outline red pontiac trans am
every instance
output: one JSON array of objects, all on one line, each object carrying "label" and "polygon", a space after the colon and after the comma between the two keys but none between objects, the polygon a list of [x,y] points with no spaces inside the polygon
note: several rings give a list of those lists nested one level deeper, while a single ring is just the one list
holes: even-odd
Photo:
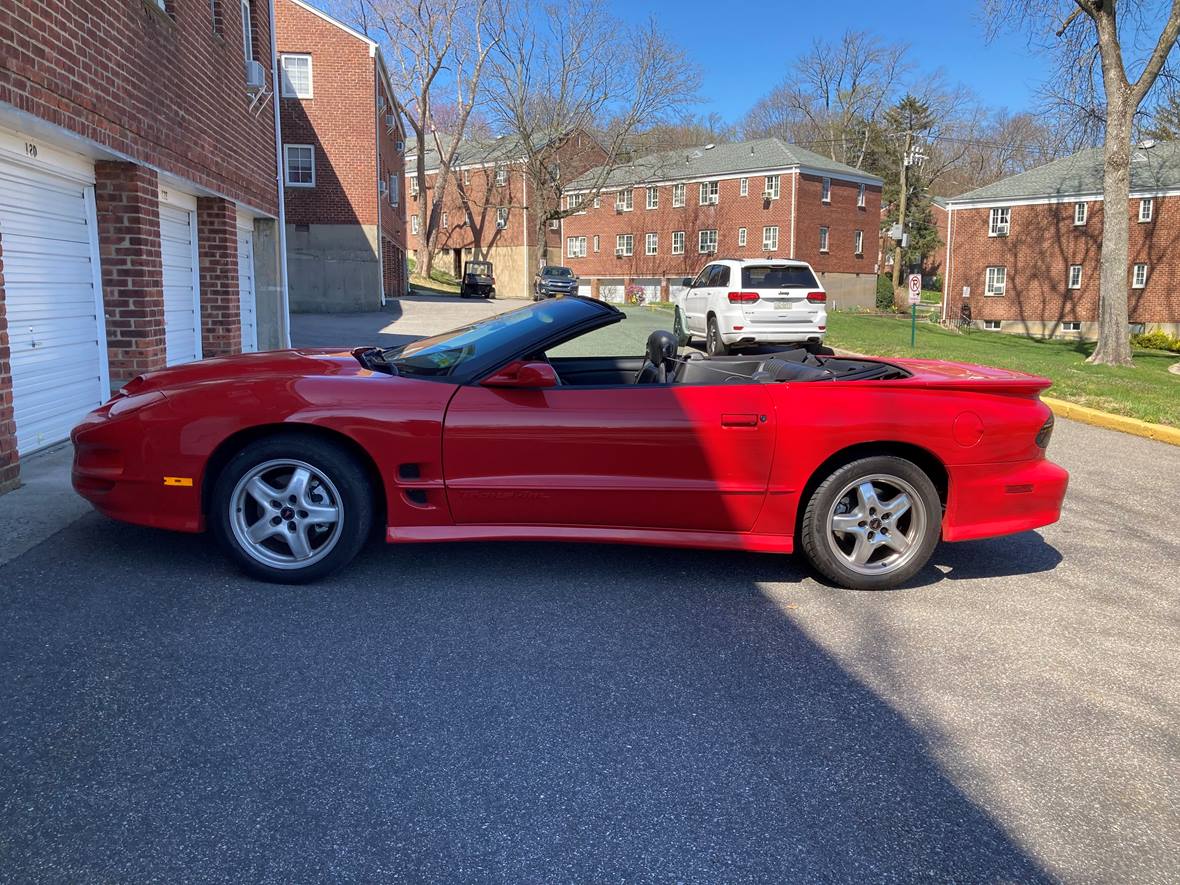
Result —
[{"label": "red pontiac trans am", "polygon": [[1038,397],[1048,380],[1015,372],[935,361],[853,359],[792,353],[729,357],[681,356],[672,332],[653,332],[643,357],[551,356],[557,346],[626,318],[612,305],[575,296],[537,303],[434,337],[393,349],[292,350],[213,359],[138,376],[74,429],[73,486],[102,513],[129,522],[192,533],[210,529],[245,571],[264,580],[292,583],[317,579],[347,564],[378,526],[390,543],[468,540],[598,541],[788,553],[800,548],[817,571],[839,586],[879,590],[903,583],[925,565],[936,544],[1026,531],[1057,521],[1069,477],[1045,457],[1054,418]]}]

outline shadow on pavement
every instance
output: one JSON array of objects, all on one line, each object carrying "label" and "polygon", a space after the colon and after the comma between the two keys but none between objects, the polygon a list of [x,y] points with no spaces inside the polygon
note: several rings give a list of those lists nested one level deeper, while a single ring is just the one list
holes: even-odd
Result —
[{"label": "shadow on pavement", "polygon": [[[309,587],[264,586],[238,576],[204,537],[167,535],[91,516],[0,570],[5,616],[0,623],[0,751],[5,809],[0,826],[6,875],[122,879],[203,877],[264,881],[372,878],[496,880],[859,881],[1046,881],[1049,877],[934,761],[930,747],[940,736],[917,730],[804,634],[758,587],[759,580],[800,580],[799,562],[788,558],[623,547],[467,544],[373,548],[337,578]],[[952,571],[971,568],[969,556],[949,561]]]}]

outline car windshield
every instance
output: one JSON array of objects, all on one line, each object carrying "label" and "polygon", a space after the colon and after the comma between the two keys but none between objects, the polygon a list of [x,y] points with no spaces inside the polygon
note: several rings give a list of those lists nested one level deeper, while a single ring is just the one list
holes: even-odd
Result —
[{"label": "car windshield", "polygon": [[548,266],[542,269],[542,275],[547,277],[564,278],[573,278],[573,273],[570,268],[561,266]]},{"label": "car windshield", "polygon": [[817,288],[818,284],[810,268],[802,265],[767,265],[765,266],[747,266],[742,269],[742,289],[750,289]]},{"label": "car windshield", "polygon": [[496,351],[511,351],[517,343],[526,347],[528,340],[541,340],[549,337],[547,332],[558,332],[592,317],[603,308],[579,299],[557,299],[542,302],[503,313],[451,331],[383,351],[384,360],[401,375],[419,377],[445,377],[454,374],[461,366],[469,361]]},{"label": "car windshield", "polygon": [[490,263],[484,262],[469,262],[467,266],[467,273],[477,275],[490,275],[491,271],[491,267]]}]

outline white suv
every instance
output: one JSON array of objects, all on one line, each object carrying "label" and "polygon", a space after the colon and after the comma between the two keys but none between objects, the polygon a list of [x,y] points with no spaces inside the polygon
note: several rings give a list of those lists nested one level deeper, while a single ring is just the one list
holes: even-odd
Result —
[{"label": "white suv", "polygon": [[799,344],[812,351],[819,350],[826,330],[826,293],[809,264],[802,261],[775,259],[754,260],[718,259],[705,267],[687,289],[675,296],[678,324],[682,330],[682,344],[696,337],[704,337],[708,354],[725,355],[733,348],[760,344]]}]

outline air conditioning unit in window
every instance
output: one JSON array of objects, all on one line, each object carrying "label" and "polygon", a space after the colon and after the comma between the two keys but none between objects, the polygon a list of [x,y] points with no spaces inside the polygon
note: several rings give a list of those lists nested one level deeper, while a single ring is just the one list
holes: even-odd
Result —
[{"label": "air conditioning unit in window", "polygon": [[615,251],[616,257],[626,257],[626,251],[623,247],[618,247]]},{"label": "air conditioning unit in window", "polygon": [[265,87],[265,69],[261,63],[255,60],[245,60],[245,86],[248,93],[255,94],[261,92]]},{"label": "air conditioning unit in window", "polygon": [[385,124],[389,132],[393,132],[396,127],[396,120],[395,115],[391,114],[387,114],[385,117]]},{"label": "air conditioning unit in window", "polygon": [[387,193],[388,187],[386,181],[383,179],[378,181],[378,187],[379,195],[383,196]]},{"label": "air conditioning unit in window", "polygon": [[377,100],[377,107],[378,113],[383,112],[386,106],[386,98],[382,95],[378,95]]},{"label": "air conditioning unit in window", "polygon": [[556,219],[552,219],[549,223],[549,228],[552,230],[559,230],[561,226],[560,220]]},{"label": "air conditioning unit in window", "polygon": [[401,153],[405,151],[405,142],[402,140],[396,140],[395,147],[398,152]]},{"label": "air conditioning unit in window", "polygon": [[718,251],[716,246],[707,246],[704,251],[705,254],[714,254]]}]

